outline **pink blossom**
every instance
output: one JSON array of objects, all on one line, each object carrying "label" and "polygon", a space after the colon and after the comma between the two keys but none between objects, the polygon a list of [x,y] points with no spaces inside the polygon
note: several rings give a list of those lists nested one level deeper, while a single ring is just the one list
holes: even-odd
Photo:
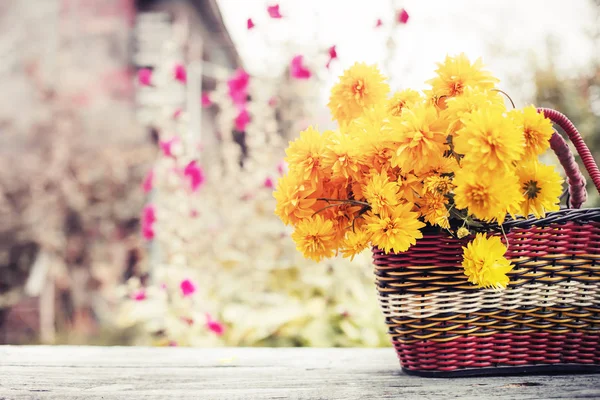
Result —
[{"label": "pink blossom", "polygon": [[237,131],[244,132],[248,123],[250,122],[250,116],[247,110],[246,109],[242,109],[238,114],[236,118],[235,119],[235,128]]},{"label": "pink blossom", "polygon": [[209,93],[207,92],[203,92],[202,95],[201,99],[201,103],[203,108],[207,108],[211,106],[213,104]]},{"label": "pink blossom", "polygon": [[242,195],[241,198],[242,201],[248,201],[253,199],[254,198],[254,194],[252,193],[246,193]]},{"label": "pink blossom", "polygon": [[152,70],[147,68],[143,68],[138,71],[138,82],[143,86],[149,86],[153,84],[151,82],[152,78]]},{"label": "pink blossom", "polygon": [[290,72],[292,77],[298,79],[309,79],[312,74],[310,70],[303,65],[303,55],[297,55],[291,60],[290,67]]},{"label": "pink blossom", "polygon": [[267,177],[264,182],[264,184],[263,184],[265,188],[272,189],[275,187],[273,179],[271,177]]},{"label": "pink blossom", "polygon": [[196,287],[194,283],[190,280],[186,279],[180,282],[180,288],[184,297],[186,297],[190,296],[195,293],[196,289]]},{"label": "pink blossom", "polygon": [[382,26],[383,24],[382,20],[381,19],[377,19],[375,27],[378,28]]},{"label": "pink blossom", "polygon": [[278,101],[277,97],[275,96],[274,96],[269,99],[268,104],[271,107],[275,107],[277,105]]},{"label": "pink blossom", "polygon": [[148,193],[152,190],[153,186],[154,172],[151,168],[147,174],[142,184],[142,186],[144,193]]},{"label": "pink blossom", "polygon": [[180,64],[176,64],[174,68],[174,78],[182,83],[186,84],[187,79],[187,75],[186,70],[184,65]]},{"label": "pink blossom", "polygon": [[193,218],[197,218],[199,214],[199,213],[196,209],[192,209],[190,212],[190,217]]},{"label": "pink blossom", "polygon": [[282,18],[282,16],[279,9],[279,4],[274,4],[276,5],[269,6],[267,7],[267,11],[270,17],[274,19],[278,19]]},{"label": "pink blossom", "polygon": [[171,347],[177,347],[178,345],[179,344],[175,341],[172,340],[168,342],[168,346]]},{"label": "pink blossom", "polygon": [[140,289],[140,290],[136,292],[131,295],[131,298],[136,301],[142,301],[146,299],[146,293],[144,289]]},{"label": "pink blossom", "polygon": [[175,136],[170,139],[166,141],[159,141],[159,146],[161,149],[165,157],[174,157],[172,150],[173,145],[175,145],[179,140],[180,139],[176,136]]},{"label": "pink blossom", "polygon": [[198,166],[195,160],[187,164],[184,170],[184,175],[189,179],[192,192],[196,192],[200,188],[205,181],[204,171]]},{"label": "pink blossom", "polygon": [[188,325],[191,326],[194,324],[194,320],[192,318],[186,317],[182,317],[181,320]]},{"label": "pink blossom", "polygon": [[252,19],[250,18],[248,18],[247,21],[247,29],[249,30],[255,27],[255,25]]},{"label": "pink blossom", "polygon": [[142,214],[142,221],[141,221],[143,237],[148,240],[153,239],[155,234],[154,231],[153,226],[156,221],[156,213],[154,205],[149,204],[144,207]]},{"label": "pink blossom", "polygon": [[175,110],[173,114],[173,119],[177,119],[181,116],[183,112],[182,109],[179,108]]},{"label": "pink blossom", "polygon": [[406,24],[407,23],[409,19],[409,15],[405,9],[401,9],[398,14],[397,17],[397,19],[398,23],[402,24]]},{"label": "pink blossom", "polygon": [[242,69],[238,69],[231,78],[227,81],[228,87],[228,93],[234,104],[239,106],[245,104],[247,100],[247,93],[249,80],[250,76],[246,71]]},{"label": "pink blossom", "polygon": [[326,68],[329,68],[332,61],[333,60],[337,58],[337,53],[335,44],[328,49],[329,57],[329,59],[326,65]]},{"label": "pink blossom", "polygon": [[277,169],[280,175],[284,175],[286,170],[287,170],[287,165],[285,161],[286,160],[281,160],[278,164]]},{"label": "pink blossom", "polygon": [[211,315],[207,313],[206,316],[206,324],[207,328],[218,336],[222,336],[224,333],[225,329],[224,325],[220,322],[216,320],[213,319]]},{"label": "pink blossom", "polygon": [[161,283],[160,288],[160,289],[165,290],[167,289],[167,284],[165,283]]}]

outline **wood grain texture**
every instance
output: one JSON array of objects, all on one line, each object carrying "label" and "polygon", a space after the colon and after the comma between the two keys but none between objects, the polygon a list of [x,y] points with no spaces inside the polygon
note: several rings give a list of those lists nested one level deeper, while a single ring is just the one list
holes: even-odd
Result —
[{"label": "wood grain texture", "polygon": [[600,399],[600,375],[534,376],[438,379],[407,376],[400,371],[394,351],[389,349],[243,348],[216,348],[212,349],[96,347],[0,346],[0,400],[73,399],[135,400],[140,399],[206,399],[215,400],[282,399],[333,400],[370,399],[574,399],[581,398]]}]

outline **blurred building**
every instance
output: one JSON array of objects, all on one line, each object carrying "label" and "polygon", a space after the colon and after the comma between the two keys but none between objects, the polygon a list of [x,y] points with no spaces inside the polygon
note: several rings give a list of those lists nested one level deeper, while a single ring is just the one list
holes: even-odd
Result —
[{"label": "blurred building", "polygon": [[[29,0],[3,0],[0,4],[0,52],[3,57],[0,76],[5,84],[0,99],[0,322],[0,343],[56,341],[55,330],[71,330],[89,336],[95,332],[95,314],[104,307],[103,292],[137,271],[141,257],[138,222],[138,215],[145,200],[139,185],[155,156],[155,147],[138,118],[139,95],[135,81],[137,67],[150,66],[139,62],[137,22],[150,13],[160,16],[171,30],[184,64],[197,66],[197,80],[191,79],[186,98],[192,118],[201,123],[203,131],[211,132],[211,116],[200,118],[200,91],[214,86],[213,75],[233,70],[240,65],[240,59],[226,30],[214,0]],[[205,146],[210,146],[212,135],[207,134]]]}]

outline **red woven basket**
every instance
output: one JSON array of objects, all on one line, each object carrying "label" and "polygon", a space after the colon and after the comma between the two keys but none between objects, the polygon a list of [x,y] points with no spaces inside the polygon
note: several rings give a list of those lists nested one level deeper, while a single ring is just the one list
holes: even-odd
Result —
[{"label": "red woven basket", "polygon": [[[578,209],[586,199],[585,182],[563,138],[555,132],[550,142],[566,172],[569,185],[569,207],[549,214],[543,219],[516,219],[505,222],[503,227],[510,245],[506,255],[515,266],[509,274],[510,283],[506,290],[499,292],[489,289],[480,289],[468,282],[462,268],[462,248],[470,240],[454,238],[444,231],[430,227],[411,249],[405,253],[387,254],[377,248],[373,249],[377,289],[392,341],[404,371],[414,375],[440,377],[552,372],[600,372],[600,208]],[[562,127],[574,144],[596,188],[600,193],[600,172],[581,136],[567,118],[553,110],[539,109],[549,118]],[[500,226],[489,226],[492,231],[500,235]]]}]

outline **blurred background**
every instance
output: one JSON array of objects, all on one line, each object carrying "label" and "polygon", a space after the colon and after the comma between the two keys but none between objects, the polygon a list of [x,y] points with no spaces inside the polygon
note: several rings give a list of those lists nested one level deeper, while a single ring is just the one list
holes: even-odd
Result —
[{"label": "blurred background", "polygon": [[[285,171],[284,148],[308,125],[334,129],[326,106],[329,89],[344,69],[358,61],[377,63],[389,77],[392,89],[421,88],[447,54],[466,53],[472,60],[481,57],[519,108],[531,104],[559,109],[573,120],[598,160],[600,153],[600,0],[411,1],[381,0],[362,1],[324,0],[1,0],[0,5],[0,44],[2,89],[0,99],[0,344],[63,344],[193,346],[388,346],[374,286],[368,253],[351,261],[339,258],[317,264],[301,258],[290,238],[290,233],[274,214],[273,187]],[[586,207],[600,206],[600,200],[591,192]]]}]

